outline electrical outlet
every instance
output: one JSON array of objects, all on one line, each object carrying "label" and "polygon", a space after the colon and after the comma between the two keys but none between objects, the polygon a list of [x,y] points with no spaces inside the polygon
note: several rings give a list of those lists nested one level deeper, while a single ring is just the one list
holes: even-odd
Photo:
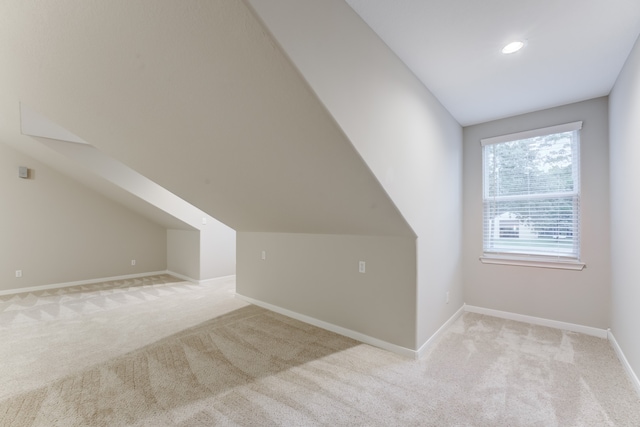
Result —
[{"label": "electrical outlet", "polygon": [[136,265],[136,260],[134,259],[132,260],[131,261],[131,265],[134,266]]},{"label": "electrical outlet", "polygon": [[366,262],[364,261],[359,261],[359,273],[365,273],[366,269]]},{"label": "electrical outlet", "polygon": [[446,304],[449,304],[449,298],[450,300],[449,295],[449,291],[447,291],[446,294]]},{"label": "electrical outlet", "polygon": [[263,250],[261,253],[261,258],[262,260],[266,260],[266,251]]},{"label": "electrical outlet", "polygon": [[16,270],[15,275],[16,278],[21,278],[22,276],[22,270]]}]

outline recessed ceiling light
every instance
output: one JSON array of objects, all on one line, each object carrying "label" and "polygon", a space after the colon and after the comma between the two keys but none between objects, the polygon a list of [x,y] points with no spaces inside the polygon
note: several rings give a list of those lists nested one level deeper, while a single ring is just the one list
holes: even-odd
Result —
[{"label": "recessed ceiling light", "polygon": [[520,41],[515,41],[510,43],[503,47],[501,52],[504,54],[509,54],[514,53],[518,51],[524,46],[524,42]]}]

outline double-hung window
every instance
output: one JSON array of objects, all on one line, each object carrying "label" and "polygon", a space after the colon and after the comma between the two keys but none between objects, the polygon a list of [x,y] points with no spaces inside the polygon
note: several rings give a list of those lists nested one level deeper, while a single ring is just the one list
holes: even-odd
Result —
[{"label": "double-hung window", "polygon": [[579,269],[585,267],[580,261],[580,151],[579,133],[583,122],[575,122],[562,125],[490,138],[482,139],[483,164],[483,262]]}]

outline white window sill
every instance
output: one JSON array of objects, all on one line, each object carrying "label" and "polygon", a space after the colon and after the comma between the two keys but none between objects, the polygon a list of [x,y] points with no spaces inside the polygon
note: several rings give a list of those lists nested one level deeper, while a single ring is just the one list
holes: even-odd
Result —
[{"label": "white window sill", "polygon": [[577,260],[566,260],[531,257],[524,257],[501,255],[485,255],[480,257],[480,261],[485,264],[507,265],[531,267],[541,268],[560,269],[580,271],[586,267],[586,264]]}]

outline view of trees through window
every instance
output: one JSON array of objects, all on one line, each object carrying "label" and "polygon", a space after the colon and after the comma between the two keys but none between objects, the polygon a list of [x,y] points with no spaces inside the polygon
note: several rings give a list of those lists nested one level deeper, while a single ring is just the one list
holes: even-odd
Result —
[{"label": "view of trees through window", "polygon": [[545,255],[566,255],[577,256],[577,243],[579,195],[578,130],[520,140],[484,145],[484,240],[485,252],[527,253]]}]

